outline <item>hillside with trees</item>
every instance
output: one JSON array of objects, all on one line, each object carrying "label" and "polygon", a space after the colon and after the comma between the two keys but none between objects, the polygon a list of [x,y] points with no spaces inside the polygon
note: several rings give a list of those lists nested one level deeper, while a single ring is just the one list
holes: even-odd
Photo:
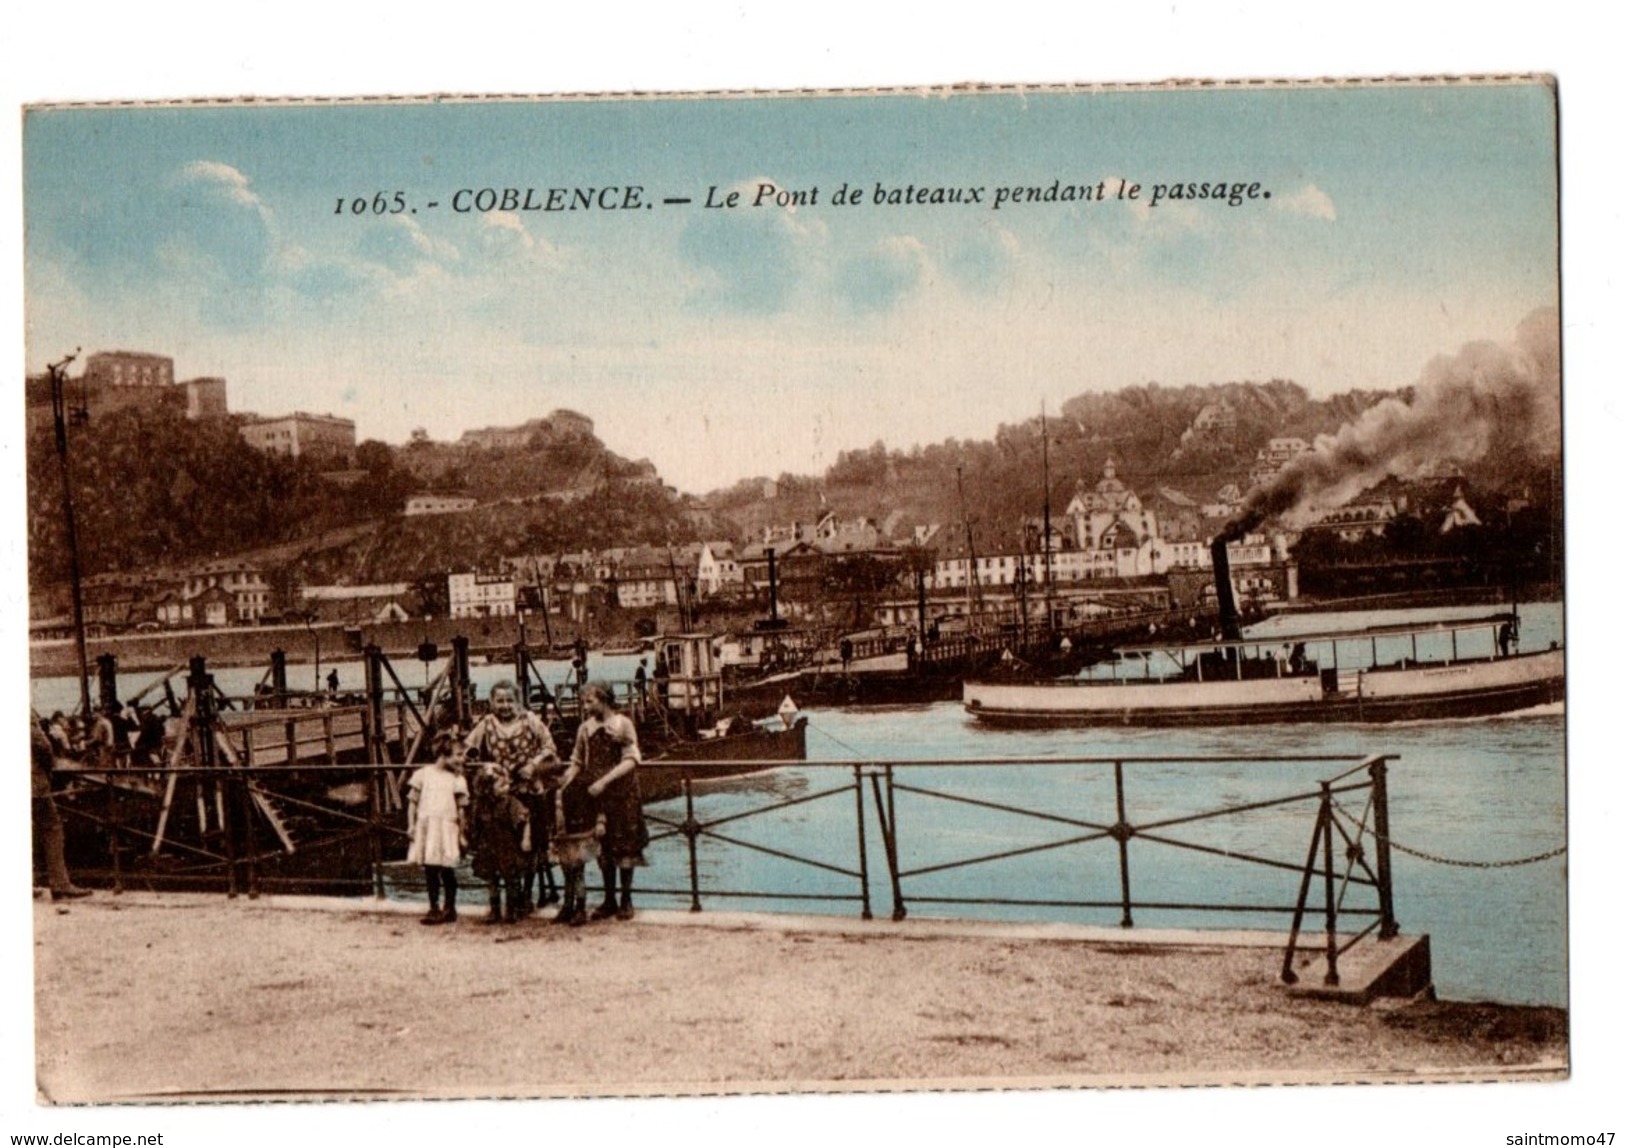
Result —
[{"label": "hillside with trees", "polygon": [[[112,411],[69,430],[82,574],[150,570],[248,554],[275,568],[279,583],[294,575],[314,581],[394,581],[434,569],[490,565],[504,555],[647,542],[688,541],[696,529],[692,501],[675,498],[649,465],[615,456],[592,434],[541,437],[518,446],[493,448],[431,442],[424,434],[402,448],[371,440],[358,444],[353,470],[326,473],[312,461],[262,453],[243,442],[234,419],[190,420],[171,408]],[[64,579],[68,568],[59,468],[52,433],[48,430],[29,436],[27,455],[30,577],[46,583]],[[466,495],[482,504],[468,513],[407,519],[402,513],[408,496],[425,492]]]},{"label": "hillside with trees", "polygon": [[[82,569],[85,575],[185,564],[240,552],[246,545],[311,538],[338,527],[365,521],[400,506],[411,481],[374,456],[374,468],[342,487],[323,478],[308,461],[268,455],[245,444],[232,421],[190,421],[170,409],[131,409],[106,414],[70,430],[70,451]],[[27,448],[29,559],[30,575],[48,580],[62,577],[67,567],[59,465],[50,431],[31,435]]]},{"label": "hillside with trees", "polygon": [[366,583],[408,581],[453,570],[496,569],[504,558],[523,556],[549,557],[569,551],[620,546],[678,544],[695,540],[696,534],[685,514],[685,503],[658,486],[612,482],[580,500],[538,496],[482,505],[468,512],[396,518],[387,528],[340,546],[306,553],[292,564],[299,581],[314,583]]},{"label": "hillside with trees", "polygon": [[[1168,485],[1200,501],[1230,482],[1245,490],[1256,454],[1271,438],[1291,436],[1312,442],[1316,435],[1331,432],[1389,394],[1357,390],[1317,401],[1295,383],[1273,380],[1177,387],[1152,384],[1068,399],[1057,414],[999,427],[991,440],[956,440],[898,451],[881,442],[842,453],[822,477],[779,475],[774,499],[763,500],[761,479],[748,480],[707,496],[718,512],[750,532],[769,522],[813,521],[826,509],[883,520],[895,511],[905,523],[957,523],[965,513],[992,545],[1018,530],[1022,518],[1040,514],[1044,499],[1044,439],[1047,431],[1051,506],[1059,514],[1079,483],[1093,484],[1110,457],[1126,483],[1146,495]],[[1199,414],[1221,406],[1229,413],[1218,428],[1195,429]]]},{"label": "hillside with trees", "polygon": [[[123,409],[71,430],[83,573],[174,567],[229,556],[252,556],[279,587],[306,582],[401,581],[448,569],[490,567],[503,557],[605,547],[758,537],[763,526],[815,521],[826,512],[875,519],[903,542],[916,524],[973,522],[979,550],[1019,545],[1023,521],[1042,513],[1047,438],[1051,510],[1060,515],[1078,485],[1095,483],[1109,457],[1126,484],[1148,498],[1171,491],[1198,505],[1229,483],[1245,491],[1255,457],[1272,437],[1314,438],[1335,431],[1389,395],[1361,390],[1316,400],[1295,383],[1275,380],[1175,387],[1152,384],[1069,398],[1055,415],[999,426],[990,439],[941,442],[898,450],[882,442],[842,452],[822,476],[756,477],[698,499],[666,489],[651,464],[614,455],[578,414],[489,430],[483,440],[440,444],[421,431],[405,446],[363,441],[350,471],[326,474],[307,460],[265,455],[242,442],[234,420],[189,421],[172,409]],[[29,569],[40,582],[57,582],[67,571],[57,460],[48,430],[28,439]],[[1503,458],[1466,465],[1462,475],[1495,505],[1544,504],[1544,517],[1522,516],[1518,536],[1544,537],[1548,562],[1554,550],[1551,508],[1557,459],[1526,459],[1509,475]],[[462,513],[407,519],[402,512],[407,496],[426,492],[475,498],[479,506]],[[1428,549],[1401,526],[1394,542],[1412,554]],[[1328,563],[1360,558],[1321,541]]]}]

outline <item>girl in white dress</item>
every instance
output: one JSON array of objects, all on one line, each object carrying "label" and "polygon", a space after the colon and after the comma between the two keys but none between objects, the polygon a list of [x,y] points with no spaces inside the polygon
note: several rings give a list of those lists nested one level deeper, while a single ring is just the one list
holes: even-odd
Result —
[{"label": "girl in white dress", "polygon": [[[469,788],[463,773],[466,752],[460,735],[449,729],[434,736],[435,762],[416,770],[410,779],[407,816],[410,844],[407,861],[423,865],[431,910],[420,922],[431,926],[456,921],[456,867],[461,859]],[[444,910],[440,902],[444,891]]]}]

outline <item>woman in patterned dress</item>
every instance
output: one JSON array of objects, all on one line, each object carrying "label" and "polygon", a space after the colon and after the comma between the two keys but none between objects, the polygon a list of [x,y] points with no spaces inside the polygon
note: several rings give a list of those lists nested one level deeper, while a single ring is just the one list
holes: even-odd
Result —
[{"label": "woman in patterned dress", "polygon": [[[641,760],[633,721],[615,708],[612,688],[596,680],[585,685],[581,694],[584,716],[578,729],[571,762],[560,783],[561,791],[573,785],[583,786],[596,801],[605,826],[598,859],[604,886],[604,901],[591,915],[596,920],[612,916],[625,921],[633,918],[632,889],[634,868],[648,864],[642,854],[650,837],[644,820],[636,770]],[[616,898],[617,876],[620,887],[619,903]]]},{"label": "woman in patterned dress", "polygon": [[541,878],[541,904],[558,899],[552,872],[547,859],[547,835],[551,820],[549,794],[559,768],[558,753],[548,727],[539,715],[519,707],[517,686],[510,680],[496,683],[490,693],[490,711],[475,724],[465,740],[469,750],[498,765],[506,773],[511,794],[526,807],[527,817],[521,840],[525,861],[519,909],[525,915],[532,908],[531,885],[537,875]]}]

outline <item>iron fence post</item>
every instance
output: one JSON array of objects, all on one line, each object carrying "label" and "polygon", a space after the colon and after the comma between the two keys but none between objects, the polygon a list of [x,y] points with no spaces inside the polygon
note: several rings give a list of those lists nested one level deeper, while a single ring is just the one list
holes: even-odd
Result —
[{"label": "iron fence post", "polygon": [[682,780],[685,802],[685,820],[682,827],[687,843],[688,860],[691,900],[690,911],[697,913],[702,911],[700,896],[697,860],[697,838],[699,827],[694,815],[694,808],[692,782],[689,772],[685,769]]},{"label": "iron fence post", "polygon": [[872,771],[869,776],[874,793],[877,817],[882,834],[883,853],[886,859],[893,903],[892,920],[902,920],[906,915],[906,909],[903,905],[898,868],[895,834],[894,806],[888,799],[891,789],[890,764],[884,767],[886,771],[887,792],[883,795],[881,786],[882,774]]},{"label": "iron fence post", "polygon": [[377,645],[369,644],[364,649],[364,672],[368,727],[368,759],[375,763],[383,759],[383,743],[386,736],[384,709],[383,652]]},{"label": "iron fence post", "polygon": [[1128,842],[1133,830],[1127,821],[1123,767],[1122,760],[1113,762],[1117,816],[1117,821],[1110,833],[1118,842],[1122,912],[1120,928],[1132,928],[1133,924]]},{"label": "iron fence post", "polygon": [[110,771],[103,774],[106,789],[108,828],[108,840],[113,872],[113,891],[115,895],[123,892],[120,831],[121,827],[119,818],[120,806],[117,795],[117,789]]},{"label": "iron fence post", "polygon": [[365,687],[367,702],[363,719],[363,730],[368,762],[372,767],[368,772],[368,838],[375,899],[385,899],[382,865],[381,817],[382,813],[381,771],[378,767],[388,762],[384,713],[383,651],[375,644],[368,644],[364,649]]},{"label": "iron fence post", "polygon": [[1340,983],[1337,967],[1336,903],[1332,837],[1333,818],[1331,783],[1324,780],[1321,784],[1321,797],[1322,819],[1324,825],[1323,852],[1325,900],[1326,955],[1327,971],[1324,984],[1334,987]]},{"label": "iron fence post", "polygon": [[368,771],[368,830],[369,856],[375,900],[383,900],[385,896],[381,831],[381,771],[377,768],[381,755],[381,735],[374,726],[375,714],[370,704],[363,717],[365,739],[370,745],[369,763],[374,767]]},{"label": "iron fence post", "polygon": [[453,698],[453,714],[458,727],[465,730],[469,728],[472,718],[470,693],[469,640],[465,635],[455,635],[452,642],[451,668],[454,685]]},{"label": "iron fence post", "polygon": [[236,783],[240,793],[240,805],[244,828],[246,856],[246,882],[249,899],[257,899],[259,892],[257,868],[258,847],[254,824],[255,802],[248,767],[244,767],[243,775]]},{"label": "iron fence post", "polygon": [[890,854],[889,859],[894,899],[893,920],[902,920],[907,916],[907,910],[901,887],[898,837],[897,833],[898,827],[895,809],[895,794],[893,766],[890,762],[885,767],[886,792],[890,829]]},{"label": "iron fence post", "polygon": [[1284,954],[1281,978],[1285,984],[1295,984],[1298,978],[1292,964],[1313,878],[1315,857],[1320,847],[1320,840],[1323,829],[1329,836],[1330,827],[1326,822],[1328,810],[1324,800],[1318,811],[1305,862],[1298,896],[1290,928],[1287,946]]},{"label": "iron fence post", "polygon": [[280,646],[271,651],[271,703],[274,708],[282,709],[287,707],[288,691],[287,680],[286,653]]},{"label": "iron fence post", "polygon": [[1377,852],[1377,872],[1380,913],[1379,940],[1389,940],[1398,934],[1399,926],[1394,916],[1392,877],[1389,835],[1388,798],[1386,759],[1379,756],[1370,766]]},{"label": "iron fence post", "polygon": [[[218,760],[215,736],[215,718],[218,704],[214,680],[207,670],[205,657],[199,655],[191,658],[188,688],[194,707],[194,722],[199,765],[202,769],[199,784],[207,783],[213,786],[225,854],[227,899],[235,899],[238,895],[238,860],[231,804],[223,795],[221,788],[228,781],[214,771]],[[201,835],[207,828],[207,804],[201,810],[199,830]]]},{"label": "iron fence post", "polygon": [[853,769],[853,785],[856,803],[856,822],[862,906],[861,919],[871,920],[873,916],[870,899],[865,823],[865,813],[862,780],[862,765],[854,762]]}]

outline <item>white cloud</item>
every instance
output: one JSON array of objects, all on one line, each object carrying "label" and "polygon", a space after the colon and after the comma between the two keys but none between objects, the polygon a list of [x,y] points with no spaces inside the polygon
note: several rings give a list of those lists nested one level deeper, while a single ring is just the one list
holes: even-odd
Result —
[{"label": "white cloud", "polygon": [[1274,202],[1279,209],[1295,215],[1335,222],[1337,216],[1336,205],[1328,194],[1313,184],[1308,184],[1298,191],[1275,199]]},{"label": "white cloud", "polygon": [[257,195],[251,190],[249,178],[236,168],[224,163],[199,160],[185,165],[180,172],[182,182],[202,183],[221,191],[233,201],[243,206],[253,208],[263,213],[267,210]]},{"label": "white cloud", "polygon": [[1147,199],[1142,198],[1134,201],[1130,207],[1130,215],[1140,225],[1144,237],[1165,237],[1200,229],[1204,222],[1203,214],[1192,202],[1185,200],[1165,200],[1153,207]]},{"label": "white cloud", "polygon": [[143,253],[138,246],[127,248],[138,260],[151,259],[161,274],[183,285],[203,319],[231,326],[253,316],[276,245],[271,212],[252,189],[249,177],[230,165],[212,161],[192,161],[172,171],[166,177],[167,186],[149,199],[142,239],[128,238],[149,245]]},{"label": "white cloud", "polygon": [[458,262],[459,253],[452,244],[432,236],[413,220],[403,215],[377,220],[358,240],[357,248],[363,257],[403,276],[411,275],[425,268],[449,265]]},{"label": "white cloud", "polygon": [[485,267],[500,267],[504,275],[512,274],[516,263],[522,267],[557,266],[564,262],[564,252],[544,236],[533,231],[517,213],[497,211],[484,214],[480,218],[471,256],[464,268],[468,274],[479,276]]},{"label": "white cloud", "polygon": [[[738,182],[718,197],[739,193],[739,205],[731,209],[703,211],[686,225],[678,238],[678,251],[695,280],[691,302],[699,311],[771,315],[789,310],[805,280],[815,272],[816,254],[828,234],[825,223],[802,220],[793,206],[769,206],[773,198],[761,190],[766,185],[778,186],[773,179],[765,177]],[[761,196],[762,206],[752,206]]]},{"label": "white cloud", "polygon": [[272,269],[277,283],[289,288],[304,298],[327,302],[353,296],[373,285],[384,281],[385,272],[371,264],[320,256],[300,245],[287,245],[278,250]]},{"label": "white cloud", "polygon": [[857,312],[886,312],[921,286],[930,275],[930,262],[924,246],[915,236],[892,235],[881,238],[867,253],[844,264],[837,277],[837,288],[848,306]]}]

